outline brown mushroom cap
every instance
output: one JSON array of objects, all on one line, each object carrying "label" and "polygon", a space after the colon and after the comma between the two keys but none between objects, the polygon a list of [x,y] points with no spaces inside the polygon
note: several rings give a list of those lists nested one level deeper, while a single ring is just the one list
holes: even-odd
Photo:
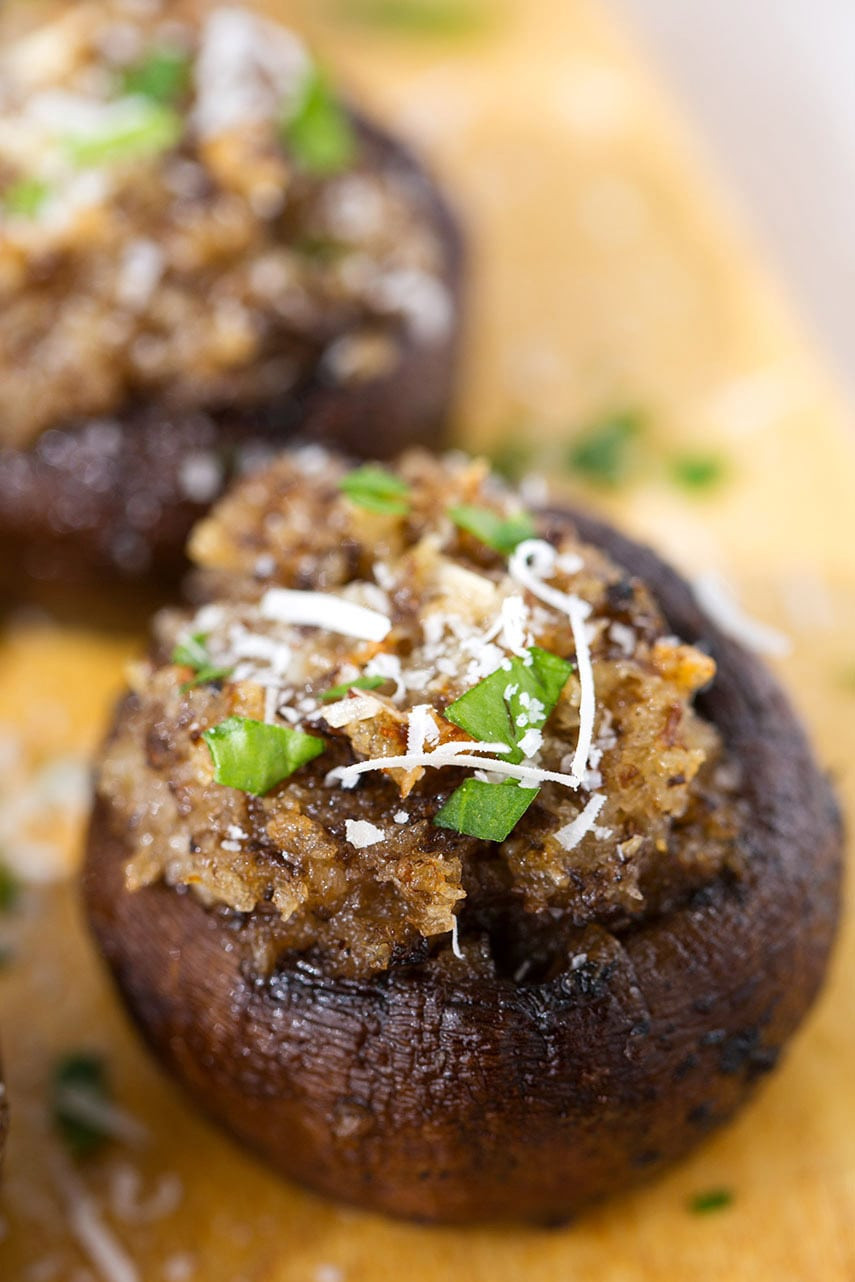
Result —
[{"label": "brown mushroom cap", "polygon": [[204,1108],[287,1176],[365,1208],[418,1219],[458,1222],[506,1217],[553,1221],[641,1179],[688,1151],[711,1129],[731,1116],[772,1066],[819,991],[835,931],[841,870],[841,822],[834,798],[783,692],[759,662],[728,638],[699,610],[686,583],[653,553],[583,515],[552,512],[556,527],[571,517],[581,535],[649,585],[675,632],[711,647],[719,675],[699,704],[742,766],[751,816],[742,835],[748,869],[739,881],[723,876],[677,908],[614,933],[591,925],[563,972],[545,982],[515,983],[510,977],[454,979],[431,962],[394,969],[370,981],[331,979],[305,959],[282,963],[268,980],[257,976],[236,919],[205,908],[193,894],[158,884],[132,894],[125,890],[123,868],[130,847],[102,801],[94,811],[83,886],[92,927],[130,1010],[152,1048]]},{"label": "brown mushroom cap", "polygon": [[[399,362],[389,373],[345,388],[325,381],[319,372],[280,399],[246,409],[235,406],[216,411],[171,413],[154,400],[127,405],[109,417],[122,431],[105,449],[103,423],[88,420],[59,423],[27,449],[0,449],[0,562],[0,581],[12,592],[20,588],[21,571],[34,579],[66,582],[148,579],[173,583],[187,566],[183,548],[192,525],[237,474],[237,457],[273,452],[293,438],[331,445],[355,456],[391,457],[410,445],[438,445],[454,387],[461,333],[463,243],[458,224],[439,189],[413,154],[392,136],[354,112],[349,113],[376,170],[407,181],[415,204],[443,247],[442,280],[452,301],[452,322],[443,338],[427,343],[401,327]],[[181,484],[182,466],[201,452],[213,452],[223,463],[222,484],[205,503],[191,501]]]}]

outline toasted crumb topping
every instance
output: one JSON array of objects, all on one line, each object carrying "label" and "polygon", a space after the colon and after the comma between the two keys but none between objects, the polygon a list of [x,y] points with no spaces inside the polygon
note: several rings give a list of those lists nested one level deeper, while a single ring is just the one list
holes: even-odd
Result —
[{"label": "toasted crumb topping", "polygon": [[0,46],[0,445],[25,448],[46,428],[80,417],[107,417],[137,399],[155,395],[168,409],[241,407],[285,397],[311,375],[348,386],[394,371],[406,342],[437,343],[446,336],[454,308],[442,280],[443,248],[427,217],[428,193],[371,135],[349,121],[303,43],[290,31],[239,6],[206,6],[193,0],[154,0],[142,6],[121,0],[60,6],[60,17]]},{"label": "toasted crumb topping", "polygon": [[[369,476],[355,486],[343,462],[313,448],[288,455],[238,487],[197,529],[192,542],[204,602],[192,617],[171,611],[158,617],[154,656],[133,673],[133,692],[101,765],[99,785],[133,842],[126,880],[132,890],[162,879],[247,917],[266,965],[287,951],[315,950],[340,974],[369,974],[452,944],[499,967],[511,933],[601,924],[614,928],[656,911],[738,862],[739,780],[715,730],[693,707],[694,694],[715,679],[714,660],[672,635],[647,589],[566,528],[524,513],[519,498],[499,485],[483,462],[409,454],[398,465],[397,491]],[[512,552],[498,551],[461,525],[461,506],[491,515],[480,523],[496,544],[511,527],[527,535]],[[239,773],[261,742],[285,754],[272,759],[279,783]],[[228,777],[210,739],[233,736]]]}]

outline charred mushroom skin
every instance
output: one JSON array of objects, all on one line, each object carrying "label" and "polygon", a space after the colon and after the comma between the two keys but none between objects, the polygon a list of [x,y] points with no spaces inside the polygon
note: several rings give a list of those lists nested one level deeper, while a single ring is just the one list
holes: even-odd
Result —
[{"label": "charred mushroom skin", "polygon": [[203,1107],[284,1174],[332,1196],[369,1209],[425,1221],[466,1222],[507,1217],[553,1223],[568,1218],[592,1201],[633,1184],[681,1156],[738,1109],[778,1058],[819,991],[835,932],[841,875],[841,822],[835,800],[785,696],[769,673],[700,612],[686,583],[653,553],[581,514],[550,512],[556,529],[571,518],[581,535],[649,585],[675,632],[711,647],[719,674],[700,705],[743,768],[752,817],[745,831],[748,873],[737,882],[724,876],[674,910],[615,934],[591,926],[561,974],[545,983],[452,979],[427,964],[395,969],[369,982],[330,979],[304,960],[278,969],[269,981],[256,978],[233,917],[206,910],[194,896],[159,884],[130,895],[122,878],[128,843],[101,802],[92,818],[84,892],[92,926],[131,1013],[153,1050]]},{"label": "charred mushroom skin", "polygon": [[[464,247],[457,220],[430,176],[405,146],[357,113],[349,113],[358,134],[379,170],[409,183],[417,203],[444,250],[443,283],[450,297],[452,322],[443,337],[428,343],[402,331],[399,362],[389,373],[344,388],[319,373],[278,400],[248,409],[172,413],[156,402],[130,403],[111,416],[109,427],[101,419],[58,423],[27,449],[0,448],[0,550],[6,570],[0,577],[12,591],[23,572],[33,579],[72,582],[96,579],[174,581],[187,566],[183,550],[191,526],[239,472],[241,459],[267,457],[295,437],[338,447],[349,454],[392,457],[408,445],[438,445],[454,390],[461,336]],[[205,502],[193,502],[181,481],[185,464],[201,454],[214,456],[222,466],[221,482]]]}]

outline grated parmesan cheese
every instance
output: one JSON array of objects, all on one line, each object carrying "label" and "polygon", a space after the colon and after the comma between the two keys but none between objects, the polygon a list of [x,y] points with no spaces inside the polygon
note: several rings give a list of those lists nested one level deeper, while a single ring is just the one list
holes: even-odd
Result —
[{"label": "grated parmesan cheese", "polygon": [[338,767],[328,773],[325,780],[328,785],[338,782],[346,789],[354,788],[360,775],[372,771],[396,769],[411,770],[420,767],[440,768],[465,766],[477,769],[487,766],[492,774],[505,776],[532,785],[553,782],[575,789],[581,785],[575,776],[545,770],[526,764],[517,764],[489,759],[486,754],[509,752],[507,744],[453,741],[441,745],[432,752],[383,757],[361,761],[348,766]]},{"label": "grated parmesan cheese", "polygon": [[727,636],[755,652],[769,656],[782,657],[790,653],[792,647],[789,638],[779,631],[748,616],[742,609],[733,590],[720,575],[711,571],[697,577],[692,584],[696,600],[701,607]]},{"label": "grated parmesan cheese", "polygon": [[451,936],[451,944],[453,955],[460,960],[465,959],[459,944],[458,919],[455,914],[452,919]]},{"label": "grated parmesan cheese", "polygon": [[67,1205],[68,1224],[74,1237],[103,1282],[141,1282],[137,1268],[121,1244],[102,1218],[97,1204],[70,1167],[64,1162],[57,1161],[55,1167],[55,1178]]},{"label": "grated parmesan cheese", "polygon": [[384,830],[367,821],[347,819],[346,824],[346,840],[357,849],[363,849],[375,845],[384,840],[385,836]]},{"label": "grated parmesan cheese", "polygon": [[555,840],[567,851],[574,849],[588,833],[596,830],[596,821],[607,799],[605,795],[600,793],[592,796],[582,811],[569,823],[553,834]]},{"label": "grated parmesan cheese", "polygon": [[382,642],[393,627],[390,619],[377,611],[355,604],[337,596],[318,592],[273,588],[266,592],[260,604],[260,617],[294,625],[317,627],[335,633],[373,642]]},{"label": "grated parmesan cheese", "polygon": [[584,775],[593,741],[596,710],[596,695],[587,624],[592,607],[579,597],[561,592],[545,583],[543,578],[553,573],[559,561],[566,572],[574,572],[583,566],[579,558],[559,557],[554,548],[546,541],[534,539],[521,543],[510,558],[509,569],[512,578],[545,603],[567,615],[570,621],[576,648],[576,660],[581,690],[579,734],[571,772],[579,785]]},{"label": "grated parmesan cheese", "polygon": [[381,702],[370,695],[361,695],[353,697],[348,697],[322,710],[320,714],[330,727],[338,728],[374,718],[383,707]]},{"label": "grated parmesan cheese", "polygon": [[417,754],[424,751],[426,743],[436,743],[439,738],[439,731],[434,718],[432,706],[428,704],[419,704],[412,708],[408,715],[407,754]]}]

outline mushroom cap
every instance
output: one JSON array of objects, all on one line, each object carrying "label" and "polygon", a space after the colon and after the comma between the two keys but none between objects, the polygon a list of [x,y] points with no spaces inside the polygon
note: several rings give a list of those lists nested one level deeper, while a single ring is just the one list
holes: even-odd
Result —
[{"label": "mushroom cap", "polygon": [[[106,580],[174,583],[187,567],[184,548],[192,526],[239,472],[238,458],[273,452],[295,439],[333,446],[351,455],[390,458],[409,446],[440,444],[456,380],[462,325],[464,246],[459,225],[444,197],[419,160],[400,141],[353,110],[350,117],[376,168],[407,182],[415,205],[443,248],[442,280],[451,301],[451,322],[443,336],[425,342],[402,323],[399,361],[391,371],[346,387],[334,385],[318,369],[309,381],[279,398],[250,407],[173,411],[152,399],[121,406],[109,419],[120,428],[105,449],[103,421],[86,419],[57,424],[27,449],[0,448],[0,554],[0,583],[16,594],[21,589],[21,571],[37,580],[90,586]],[[221,482],[203,503],[188,496],[182,478],[189,461],[211,452],[223,463]]]},{"label": "mushroom cap", "polygon": [[549,512],[555,527],[572,520],[582,537],[648,584],[675,633],[708,646],[718,665],[718,678],[698,702],[742,767],[750,815],[742,835],[747,869],[740,880],[723,875],[674,909],[612,933],[600,926],[588,926],[577,954],[548,982],[516,983],[509,977],[459,979],[429,961],[391,970],[368,981],[330,978],[308,958],[284,959],[268,979],[257,975],[235,919],[161,883],[129,894],[123,872],[130,846],[102,800],[94,809],[83,887],[91,925],[130,1012],[154,1051],[201,1107],[290,1178],[367,1209],[427,1221],[462,1222],[507,1218],[554,1222],[653,1173],[686,1152],[736,1111],[775,1062],[818,993],[839,917],[842,833],[836,801],[784,693],[767,670],[700,611],[687,584],[652,552],[578,512]]}]

